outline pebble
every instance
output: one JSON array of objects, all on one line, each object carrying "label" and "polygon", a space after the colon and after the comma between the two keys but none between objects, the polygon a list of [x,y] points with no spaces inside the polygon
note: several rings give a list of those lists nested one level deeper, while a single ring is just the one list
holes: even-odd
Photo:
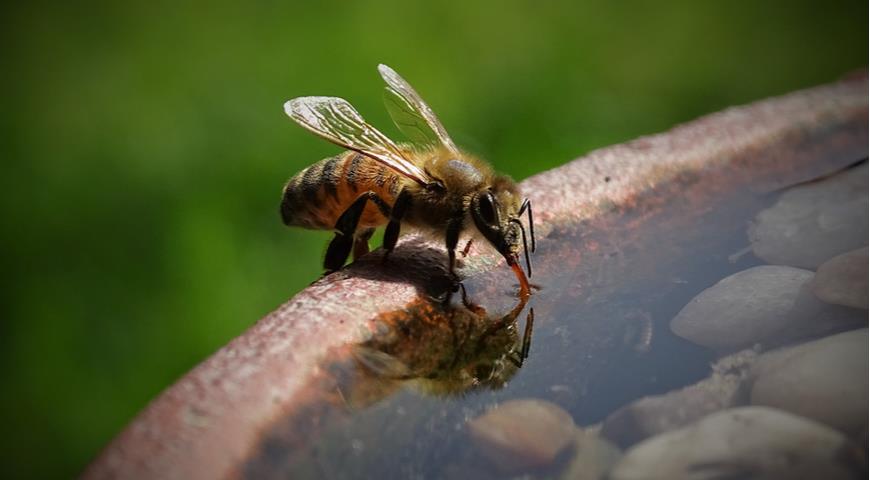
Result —
[{"label": "pebble", "polygon": [[622,457],[622,452],[618,447],[600,437],[594,432],[587,429],[576,429],[574,441],[574,455],[559,477],[564,480],[601,480]]},{"label": "pebble", "polygon": [[758,354],[753,350],[746,350],[721,359],[714,365],[711,376],[693,385],[661,395],[643,397],[609,415],[604,421],[601,430],[602,437],[613,442],[623,448],[629,447],[649,437],[685,426],[716,411],[748,403],[748,393],[744,385],[750,368]]},{"label": "pebble", "polygon": [[755,379],[752,385],[750,398],[751,404],[775,407],[819,421],[856,437],[866,430],[868,422],[868,330],[865,328],[842,333],[793,347],[772,351],[761,355],[753,368],[752,375]]},{"label": "pebble", "polygon": [[812,287],[813,293],[824,302],[868,310],[868,253],[868,247],[860,249],[836,256],[820,266],[813,280]]},{"label": "pebble", "polygon": [[696,296],[671,320],[670,327],[675,334],[700,345],[722,352],[736,351],[760,343],[778,344],[793,339],[826,333],[854,323],[866,322],[865,314],[848,308],[826,304],[814,297],[810,285],[815,273],[807,270],[785,266],[758,266],[728,276]]},{"label": "pebble", "polygon": [[837,255],[866,245],[868,234],[868,167],[865,163],[828,178],[793,187],[782,194],[775,205],[760,212],[749,229],[748,235],[755,255],[769,263],[814,269],[827,260]]},{"label": "pebble", "polygon": [[471,439],[477,450],[497,468],[504,473],[515,473],[552,464],[560,453],[566,450],[574,441],[576,428],[572,416],[555,404],[546,401],[534,399],[505,401],[496,408],[469,422],[468,426]]},{"label": "pebble", "polygon": [[678,430],[652,437],[629,450],[607,477],[611,480],[659,479],[723,479],[752,478],[802,480],[825,478],[829,480],[859,478],[855,476],[862,466],[860,451],[841,433],[817,422],[767,407],[742,407],[720,411]]}]

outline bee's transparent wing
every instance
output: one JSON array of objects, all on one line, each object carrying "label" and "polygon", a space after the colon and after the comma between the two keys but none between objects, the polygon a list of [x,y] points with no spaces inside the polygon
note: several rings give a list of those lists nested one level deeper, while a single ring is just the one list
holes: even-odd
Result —
[{"label": "bee's transparent wing", "polygon": [[385,102],[387,109],[398,128],[414,142],[423,145],[442,145],[455,153],[459,151],[434,113],[413,88],[401,76],[388,66],[382,64],[377,67],[380,74],[387,84],[385,95]]},{"label": "bee's transparent wing", "polygon": [[384,93],[384,103],[394,123],[399,129],[413,144],[423,146],[436,146],[441,144],[440,140],[432,129],[428,126],[423,117],[418,114],[408,103],[404,98],[397,94],[396,90],[386,87]]},{"label": "bee's transparent wing", "polygon": [[351,104],[341,98],[312,96],[296,98],[285,103],[284,108],[288,116],[303,127],[327,140],[345,148],[359,152],[379,162],[397,172],[421,184],[428,184],[428,175],[408,159],[398,146],[378,130],[366,123],[361,115],[355,110]]}]

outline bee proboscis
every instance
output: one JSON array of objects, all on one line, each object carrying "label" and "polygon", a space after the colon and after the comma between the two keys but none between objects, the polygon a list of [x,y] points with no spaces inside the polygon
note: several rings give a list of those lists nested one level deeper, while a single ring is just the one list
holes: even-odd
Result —
[{"label": "bee proboscis", "polygon": [[[323,261],[326,271],[335,271],[343,266],[353,249],[354,259],[368,252],[368,241],[376,227],[386,225],[383,246],[387,255],[394,249],[402,226],[443,238],[447,248],[449,273],[455,278],[456,249],[461,236],[483,237],[504,257],[520,282],[520,296],[527,297],[530,293],[528,279],[519,264],[520,242],[523,249],[529,278],[531,274],[529,251],[536,250],[531,202],[521,197],[515,184],[509,177],[496,173],[489,164],[457,147],[433,112],[412,87],[391,68],[381,64],[378,69],[386,83],[385,104],[395,124],[411,140],[411,144],[397,144],[366,122],[350,103],[338,97],[311,96],[295,98],[285,103],[284,108],[288,116],[309,131],[348,150],[306,168],[291,178],[284,187],[281,214],[285,225],[336,231]],[[529,238],[521,220],[524,214],[528,214]]]}]

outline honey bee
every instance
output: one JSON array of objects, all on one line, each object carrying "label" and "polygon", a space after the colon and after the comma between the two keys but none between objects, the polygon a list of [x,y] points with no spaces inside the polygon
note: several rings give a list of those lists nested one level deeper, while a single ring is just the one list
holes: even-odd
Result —
[{"label": "honey bee", "polygon": [[284,187],[280,210],[284,225],[335,231],[335,236],[328,246],[323,266],[329,272],[341,269],[353,249],[354,259],[369,252],[368,242],[376,227],[386,225],[383,244],[386,259],[396,244],[402,227],[445,239],[449,269],[452,279],[459,281],[455,272],[456,250],[461,235],[471,237],[463,252],[467,254],[471,241],[480,237],[486,240],[504,257],[519,281],[521,297],[530,296],[529,282],[519,262],[521,240],[529,278],[531,270],[526,232],[520,217],[528,215],[532,253],[535,249],[532,208],[529,199],[522,199],[515,184],[509,177],[496,173],[488,163],[458,148],[430,108],[406,81],[387,65],[379,65],[378,70],[386,84],[384,99],[388,112],[400,131],[409,137],[411,144],[397,144],[366,122],[350,103],[338,97],[313,96],[296,98],[284,103],[285,114],[306,129],[348,151],[309,166],[291,178]]}]

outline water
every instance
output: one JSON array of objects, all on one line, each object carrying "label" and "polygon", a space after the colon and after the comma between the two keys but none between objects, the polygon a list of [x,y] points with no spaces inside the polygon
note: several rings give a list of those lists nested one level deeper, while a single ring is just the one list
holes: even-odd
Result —
[{"label": "water", "polygon": [[[512,275],[506,267],[485,277],[466,279],[467,305],[457,293],[446,304],[422,296],[405,309],[386,314],[373,321],[371,337],[360,345],[349,345],[333,353],[307,406],[272,424],[245,468],[245,475],[256,478],[496,478],[500,476],[472,447],[465,424],[494,405],[510,399],[531,398],[553,402],[571,414],[578,425],[592,425],[634,399],[691,384],[707,376],[715,355],[672,334],[667,324],[690,299],[725,276],[764,263],[748,252],[747,226],[757,213],[775,201],[779,193],[759,194],[726,181],[717,186],[688,177],[675,181],[669,191],[644,194],[629,206],[617,207],[597,220],[559,226],[538,241],[533,282],[539,288],[526,304],[516,299]],[[547,469],[530,472],[532,478],[557,477],[564,460]]]}]

